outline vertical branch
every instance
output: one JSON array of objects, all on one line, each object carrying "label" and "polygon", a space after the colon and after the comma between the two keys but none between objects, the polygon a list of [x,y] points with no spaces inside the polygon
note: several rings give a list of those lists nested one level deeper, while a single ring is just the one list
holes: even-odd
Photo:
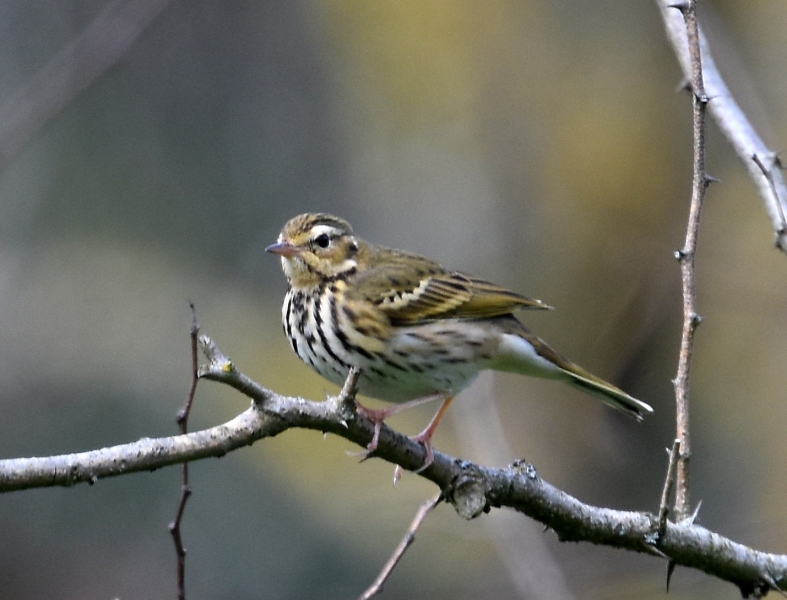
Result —
[{"label": "vertical branch", "polygon": [[[770,150],[736,102],[714,62],[707,39],[703,36],[701,28],[698,28],[702,62],[702,82],[705,94],[713,99],[708,108],[721,132],[743,163],[750,177],[755,184],[771,221],[777,247],[787,254],[787,185],[781,171],[782,166],[777,153]],[[691,80],[692,64],[686,32],[686,20],[673,9],[679,8],[683,14],[686,0],[657,0],[662,16],[668,38],[675,52],[686,80]]]},{"label": "vertical branch", "polygon": [[[177,578],[178,600],[185,600],[185,563],[186,551],[183,545],[180,526],[188,499],[192,493],[189,481],[188,462],[184,462],[182,466],[181,479],[181,492],[174,520],[168,526],[174,542],[177,559]],[[196,311],[193,303],[191,303],[192,321],[190,330],[192,369],[192,378],[189,392],[184,407],[177,412],[176,421],[182,434],[186,434],[188,427],[188,419],[199,379],[198,348],[199,327],[196,318]]]},{"label": "vertical branch", "polygon": [[696,7],[697,0],[689,0],[675,7],[682,11],[686,24],[691,65],[691,83],[693,114],[693,178],[691,202],[684,247],[675,254],[680,262],[683,293],[683,323],[678,368],[675,382],[677,425],[677,438],[679,442],[675,490],[675,511],[677,519],[684,519],[690,514],[689,480],[689,470],[691,450],[689,428],[689,373],[695,332],[702,319],[696,311],[695,270],[695,256],[701,209],[709,179],[705,171],[705,115],[708,99],[704,89]]}]

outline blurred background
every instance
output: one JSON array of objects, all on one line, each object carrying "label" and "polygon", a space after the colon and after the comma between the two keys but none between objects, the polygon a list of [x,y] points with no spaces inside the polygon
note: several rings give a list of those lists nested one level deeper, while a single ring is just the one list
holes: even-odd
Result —
[{"label": "blurred background", "polygon": [[[566,1],[231,2],[7,0],[0,5],[0,452],[2,458],[75,452],[177,432],[174,418],[189,384],[188,301],[196,303],[200,325],[246,373],[279,392],[317,399],[336,390],[298,361],[285,342],[279,319],[285,284],[278,260],[264,252],[288,218],[305,211],[326,211],[348,218],[360,235],[377,243],[414,250],[555,305],[553,313],[521,315],[526,324],[575,361],[653,405],[656,413],[638,425],[564,385],[506,375],[484,375],[456,401],[433,442],[438,450],[499,467],[527,458],[548,481],[589,503],[630,510],[656,511],[674,429],[673,391],[681,318],[679,267],[671,254],[683,244],[691,180],[690,99],[676,90],[682,80],[654,2]],[[770,552],[787,553],[787,435],[786,257],[774,249],[765,210],[743,168],[710,124],[707,171],[723,181],[708,190],[697,255],[699,312],[704,316],[692,367],[693,501],[703,500],[700,523],[734,539]],[[192,465],[193,494],[183,522],[189,599],[354,598],[372,581],[434,486],[410,474],[391,487],[392,466],[374,459],[359,465],[347,441],[292,430],[247,449]],[[74,487],[17,492],[0,496],[0,598],[173,598],[176,590],[175,555],[167,528],[179,499],[179,467]],[[429,516],[382,598],[664,598],[665,562],[586,544],[561,544],[538,524],[504,510],[467,523],[444,504]],[[724,76],[770,147],[781,150],[787,139],[787,14],[779,3],[706,0],[700,14]],[[208,382],[199,385],[190,428],[218,425],[249,406],[248,399]],[[680,568],[672,579],[670,598],[739,598],[737,588]],[[427,406],[396,417],[390,424],[406,433],[418,433],[436,407]]]}]

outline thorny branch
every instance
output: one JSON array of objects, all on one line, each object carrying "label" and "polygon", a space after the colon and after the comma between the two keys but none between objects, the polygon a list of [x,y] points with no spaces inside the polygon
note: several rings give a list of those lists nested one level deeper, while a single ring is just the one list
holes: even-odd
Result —
[{"label": "thorny branch", "polygon": [[[699,27],[697,33],[702,59],[703,84],[711,116],[744,165],[756,186],[772,225],[775,236],[775,245],[787,254],[787,191],[778,154],[767,147],[736,102],[716,66],[707,41]],[[657,0],[669,39],[676,53],[686,80],[692,81],[692,63],[689,52],[686,23],[680,11],[675,8],[686,4],[675,0]]]},{"label": "thorny branch", "polygon": [[[787,587],[787,556],[764,553],[735,542],[689,521],[667,523],[663,533],[659,533],[658,514],[615,510],[585,504],[541,479],[531,464],[519,462],[502,469],[482,466],[435,451],[433,463],[418,475],[435,483],[461,517],[472,519],[494,508],[509,507],[546,525],[563,541],[583,541],[648,554],[673,561],[679,565],[698,569],[736,585],[746,597],[760,597],[771,590]],[[210,457],[218,457],[263,438],[275,436],[291,428],[303,428],[332,433],[365,448],[374,433],[374,422],[356,413],[348,414],[341,408],[346,403],[339,398],[317,403],[296,397],[281,396],[251,380],[237,369],[206,336],[199,339],[210,363],[200,368],[200,377],[228,385],[253,399],[253,406],[227,423],[204,430],[167,438],[143,439],[133,443],[77,454],[0,461],[0,491],[68,485],[140,471],[148,471],[170,465]],[[425,458],[423,446],[383,425],[375,456],[413,471],[421,467]]]},{"label": "thorny branch", "polygon": [[681,11],[685,18],[691,64],[691,83],[693,115],[693,179],[691,200],[684,247],[675,254],[680,262],[683,292],[683,323],[677,375],[674,381],[676,398],[677,436],[679,443],[675,488],[675,511],[677,519],[684,519],[690,514],[689,480],[691,449],[689,423],[689,376],[695,332],[702,320],[696,311],[695,258],[701,211],[706,189],[710,180],[705,171],[705,113],[708,102],[703,82],[702,59],[700,54],[699,33],[696,10],[696,0],[690,0],[674,6]]}]

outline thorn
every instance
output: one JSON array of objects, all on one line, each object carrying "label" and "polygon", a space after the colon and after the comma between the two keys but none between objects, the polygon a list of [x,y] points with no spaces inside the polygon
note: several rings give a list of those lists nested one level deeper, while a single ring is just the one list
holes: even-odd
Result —
[{"label": "thorn", "polygon": [[676,564],[673,560],[668,563],[667,571],[666,590],[667,594],[669,591],[670,582],[676,566]]},{"label": "thorn", "polygon": [[685,259],[688,255],[684,250],[678,250],[674,251],[673,255],[675,259],[681,261]]},{"label": "thorn", "polygon": [[648,552],[656,556],[669,560],[669,557],[664,553],[660,550],[654,546],[646,542],[647,553]]},{"label": "thorn", "polygon": [[710,185],[712,183],[721,183],[720,179],[710,175],[706,173],[704,177],[704,183],[706,187]]},{"label": "thorn", "polygon": [[394,472],[393,479],[393,486],[396,487],[399,480],[401,479],[403,471],[400,465],[396,465]]},{"label": "thorn", "polygon": [[704,318],[700,315],[695,313],[691,315],[691,325],[696,328],[697,327],[701,324]]},{"label": "thorn", "polygon": [[702,505],[702,500],[700,500],[697,505],[691,517],[689,518],[691,519],[689,524],[693,525],[697,519],[700,509]]},{"label": "thorn", "polygon": [[681,526],[691,526],[695,524],[697,520],[700,509],[702,505],[702,501],[699,501],[696,507],[691,515],[681,520],[678,524]]},{"label": "thorn", "polygon": [[690,92],[692,87],[691,81],[689,77],[684,77],[674,91],[677,93],[684,92]]},{"label": "thorn", "polygon": [[699,98],[699,99],[702,103],[707,104],[716,99],[720,96],[716,95],[709,95],[705,94],[705,95]]},{"label": "thorn", "polygon": [[685,1],[680,1],[669,4],[666,6],[670,8],[675,8],[683,13],[688,9],[689,5],[689,3]]},{"label": "thorn", "polygon": [[765,165],[760,157],[756,153],[751,156],[752,161],[756,164],[763,174],[767,177],[770,175],[769,170]]}]

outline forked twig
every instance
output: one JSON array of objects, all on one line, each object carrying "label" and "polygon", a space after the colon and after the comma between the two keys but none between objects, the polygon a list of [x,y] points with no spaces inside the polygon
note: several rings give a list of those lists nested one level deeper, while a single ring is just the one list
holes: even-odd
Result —
[{"label": "forked twig", "polygon": [[442,492],[423,503],[417,512],[405,535],[391,556],[386,563],[378,576],[369,588],[368,588],[359,596],[359,600],[367,600],[373,597],[382,591],[383,586],[409,547],[415,541],[415,535],[423,522],[428,513],[432,511],[443,498]]}]

